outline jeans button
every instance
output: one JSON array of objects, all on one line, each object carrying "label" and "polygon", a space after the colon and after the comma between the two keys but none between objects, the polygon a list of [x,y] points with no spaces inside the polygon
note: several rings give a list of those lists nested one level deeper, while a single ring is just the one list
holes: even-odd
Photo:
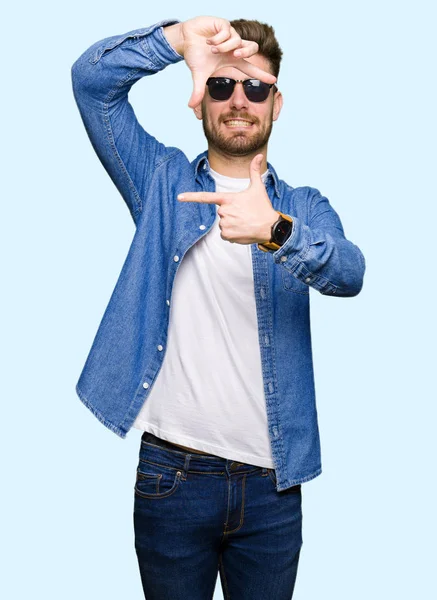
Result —
[{"label": "jeans button", "polygon": [[235,470],[244,463],[235,462],[235,461],[231,463],[230,468],[231,470]]}]

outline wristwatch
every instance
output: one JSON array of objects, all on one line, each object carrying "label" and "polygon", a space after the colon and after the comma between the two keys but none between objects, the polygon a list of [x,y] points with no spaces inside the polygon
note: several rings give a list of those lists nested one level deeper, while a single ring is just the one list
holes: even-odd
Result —
[{"label": "wristwatch", "polygon": [[271,237],[269,241],[258,244],[258,248],[264,252],[275,251],[283,245],[291,235],[293,227],[293,222],[291,216],[284,214],[277,210],[279,216],[278,220],[272,225],[271,232]]}]

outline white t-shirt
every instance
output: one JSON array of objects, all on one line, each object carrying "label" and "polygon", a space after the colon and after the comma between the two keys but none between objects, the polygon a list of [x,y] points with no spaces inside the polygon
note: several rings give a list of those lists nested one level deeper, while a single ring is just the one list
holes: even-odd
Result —
[{"label": "white t-shirt", "polygon": [[[231,243],[220,238],[219,215],[210,231],[188,250],[179,267],[175,278],[170,309],[167,345],[161,369],[145,402],[133,425],[136,429],[145,430],[162,439],[235,461],[274,469],[269,439],[257,321],[251,252],[250,244]],[[250,183],[250,178],[234,178],[222,175],[210,169],[218,192],[237,192],[246,189]],[[264,183],[268,170],[261,176]]]}]

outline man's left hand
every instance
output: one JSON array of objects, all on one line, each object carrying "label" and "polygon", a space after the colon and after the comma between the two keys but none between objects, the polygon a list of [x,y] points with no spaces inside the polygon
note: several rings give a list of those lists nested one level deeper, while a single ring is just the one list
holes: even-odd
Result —
[{"label": "man's left hand", "polygon": [[214,203],[219,206],[217,213],[220,217],[219,226],[221,233],[221,238],[232,243],[247,244],[269,242],[271,235],[271,227],[279,217],[278,212],[274,210],[263,183],[260,170],[263,158],[263,154],[257,154],[250,163],[250,185],[246,190],[234,193],[204,192],[186,192],[178,195],[178,201],[193,202]]}]

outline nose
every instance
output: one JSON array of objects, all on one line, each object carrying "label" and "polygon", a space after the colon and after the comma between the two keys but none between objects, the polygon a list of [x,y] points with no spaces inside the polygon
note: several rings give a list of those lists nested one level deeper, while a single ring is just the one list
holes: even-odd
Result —
[{"label": "nose", "polygon": [[247,108],[249,104],[246,96],[244,90],[242,82],[236,82],[232,95],[230,99],[230,107],[240,110],[244,108]]}]

